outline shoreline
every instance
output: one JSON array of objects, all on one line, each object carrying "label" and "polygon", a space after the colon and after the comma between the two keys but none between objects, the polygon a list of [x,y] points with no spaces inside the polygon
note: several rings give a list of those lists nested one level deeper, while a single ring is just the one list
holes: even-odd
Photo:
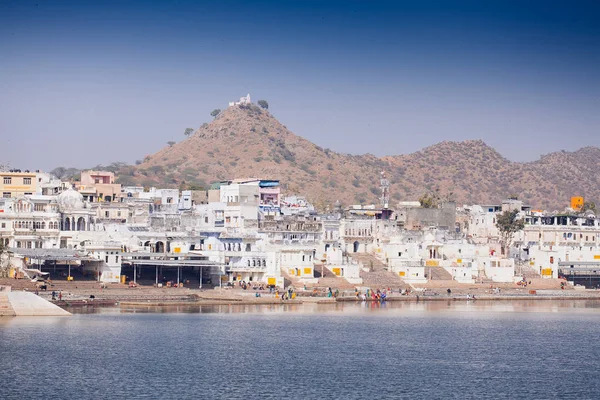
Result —
[{"label": "shoreline", "polygon": [[296,305],[307,304],[330,305],[349,303],[392,303],[401,302],[408,303],[437,302],[457,302],[474,303],[478,302],[547,301],[596,301],[600,302],[600,293],[596,294],[580,293],[570,293],[565,295],[523,294],[489,295],[482,295],[470,299],[463,296],[395,296],[389,297],[383,301],[370,299],[364,300],[346,296],[337,298],[317,297],[305,297],[301,296],[290,300],[283,300],[276,298],[231,297],[213,298],[191,298],[191,297],[176,299],[139,298],[133,299],[71,299],[50,301],[54,304],[63,308],[84,307],[136,306],[153,307],[188,306],[192,307],[230,305]]}]

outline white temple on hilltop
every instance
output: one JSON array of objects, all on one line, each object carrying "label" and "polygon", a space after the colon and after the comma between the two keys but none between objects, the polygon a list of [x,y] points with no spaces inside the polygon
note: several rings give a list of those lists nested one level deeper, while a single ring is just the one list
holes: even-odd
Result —
[{"label": "white temple on hilltop", "polygon": [[243,104],[249,104],[251,103],[251,99],[250,94],[247,94],[247,96],[241,97],[239,101],[235,102],[229,102],[229,107]]}]

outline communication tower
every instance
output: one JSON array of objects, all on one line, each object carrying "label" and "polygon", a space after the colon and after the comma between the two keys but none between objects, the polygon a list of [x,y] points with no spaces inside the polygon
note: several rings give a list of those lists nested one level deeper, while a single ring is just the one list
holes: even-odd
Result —
[{"label": "communication tower", "polygon": [[381,204],[384,209],[387,209],[389,205],[389,187],[390,185],[388,179],[387,180],[385,171],[382,171],[381,174],[380,184],[381,194]]}]

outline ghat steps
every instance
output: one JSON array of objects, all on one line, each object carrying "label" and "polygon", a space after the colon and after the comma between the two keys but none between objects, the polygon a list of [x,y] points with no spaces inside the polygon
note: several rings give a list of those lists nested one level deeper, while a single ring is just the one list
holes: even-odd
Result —
[{"label": "ghat steps", "polygon": [[9,316],[15,316],[15,312],[9,300],[7,293],[0,293],[0,317]]},{"label": "ghat steps", "polygon": [[368,271],[360,270],[360,276],[363,280],[363,285],[377,287],[406,288],[407,286],[405,282],[397,275],[387,270],[387,266],[383,263],[374,255],[370,253],[350,253],[351,257],[365,268],[369,269]]},{"label": "ghat steps", "polygon": [[437,266],[434,266],[430,267],[426,267],[425,271],[428,275],[429,279],[434,280],[444,280],[449,281],[453,280],[452,275],[442,267]]}]

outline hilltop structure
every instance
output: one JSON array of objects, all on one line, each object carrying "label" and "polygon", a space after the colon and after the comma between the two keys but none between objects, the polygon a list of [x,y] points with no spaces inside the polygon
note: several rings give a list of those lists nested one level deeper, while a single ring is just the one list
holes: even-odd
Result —
[{"label": "hilltop structure", "polygon": [[229,107],[233,107],[234,106],[251,104],[251,99],[250,94],[245,95],[247,96],[241,97],[239,101],[229,102]]}]

